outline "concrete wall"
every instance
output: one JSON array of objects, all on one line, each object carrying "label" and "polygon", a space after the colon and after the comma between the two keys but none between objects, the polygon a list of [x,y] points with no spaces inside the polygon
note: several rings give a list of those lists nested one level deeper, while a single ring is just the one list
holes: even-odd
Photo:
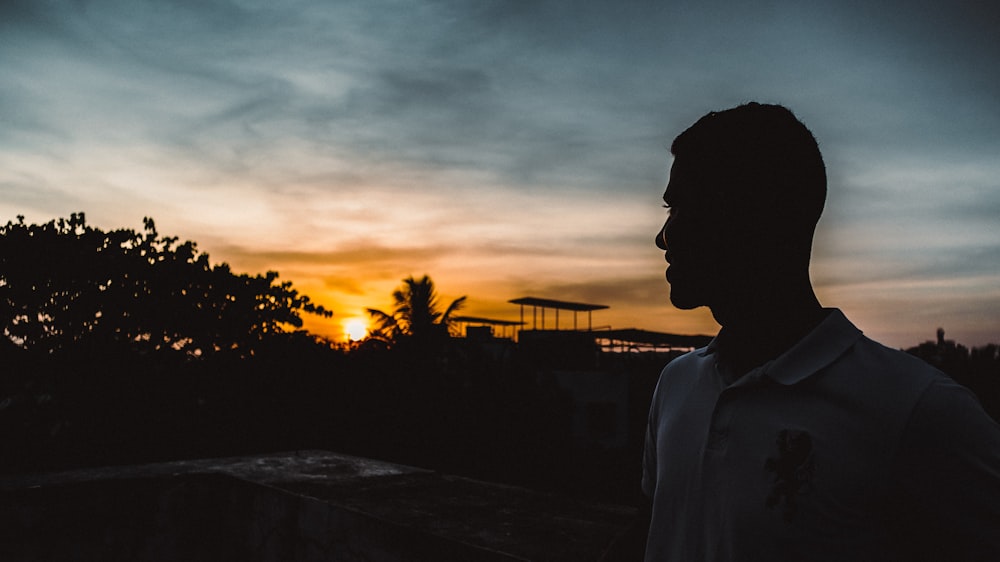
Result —
[{"label": "concrete wall", "polygon": [[422,561],[598,560],[631,521],[634,512],[626,508],[578,503],[525,490],[320,451],[282,455],[182,462],[0,478],[0,561],[69,560],[130,560],[353,561],[377,562]]},{"label": "concrete wall", "polygon": [[0,561],[52,560],[247,561],[312,561],[383,562],[441,560],[514,560],[518,558],[457,542],[269,486],[247,482],[225,475],[187,475],[133,480],[128,479],[82,483],[6,492],[0,510]]}]

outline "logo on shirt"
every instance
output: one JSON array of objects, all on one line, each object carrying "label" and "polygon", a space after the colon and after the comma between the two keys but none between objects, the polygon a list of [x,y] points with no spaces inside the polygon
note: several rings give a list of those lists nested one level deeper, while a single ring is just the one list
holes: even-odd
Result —
[{"label": "logo on shirt", "polygon": [[776,442],[778,449],[778,455],[767,459],[764,469],[775,474],[773,486],[766,500],[767,508],[783,507],[783,516],[786,521],[792,521],[797,511],[796,499],[800,495],[808,492],[814,470],[814,464],[811,438],[808,432],[786,429],[779,432]]}]

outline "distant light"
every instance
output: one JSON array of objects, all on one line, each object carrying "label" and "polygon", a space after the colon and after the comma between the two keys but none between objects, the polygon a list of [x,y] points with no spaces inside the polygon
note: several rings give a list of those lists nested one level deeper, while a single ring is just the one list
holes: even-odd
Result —
[{"label": "distant light", "polygon": [[344,322],[344,329],[350,341],[357,341],[363,339],[368,334],[367,323],[362,319],[352,318],[354,319],[349,319]]}]

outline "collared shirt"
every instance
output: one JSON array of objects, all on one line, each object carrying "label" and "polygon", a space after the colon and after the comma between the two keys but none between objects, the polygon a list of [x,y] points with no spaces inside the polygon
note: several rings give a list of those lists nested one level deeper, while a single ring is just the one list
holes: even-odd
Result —
[{"label": "collared shirt", "polygon": [[[646,561],[827,560],[894,560],[911,538],[958,560],[1000,560],[1000,428],[982,409],[973,394],[921,360],[868,339],[838,310],[833,310],[811,333],[782,355],[727,384],[716,363],[715,343],[672,361],[662,372],[652,401],[644,455],[643,490],[652,498],[653,506]],[[922,536],[910,537],[918,528]]]}]

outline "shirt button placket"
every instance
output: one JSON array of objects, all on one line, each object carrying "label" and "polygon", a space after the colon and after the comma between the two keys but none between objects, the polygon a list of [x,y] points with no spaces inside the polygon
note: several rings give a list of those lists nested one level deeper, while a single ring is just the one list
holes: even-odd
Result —
[{"label": "shirt button placket", "polygon": [[726,443],[729,436],[735,411],[735,402],[752,386],[758,383],[761,374],[758,369],[748,374],[734,384],[722,390],[717,400],[710,422],[710,426],[707,441],[705,445],[705,451],[721,452],[725,450]]}]

